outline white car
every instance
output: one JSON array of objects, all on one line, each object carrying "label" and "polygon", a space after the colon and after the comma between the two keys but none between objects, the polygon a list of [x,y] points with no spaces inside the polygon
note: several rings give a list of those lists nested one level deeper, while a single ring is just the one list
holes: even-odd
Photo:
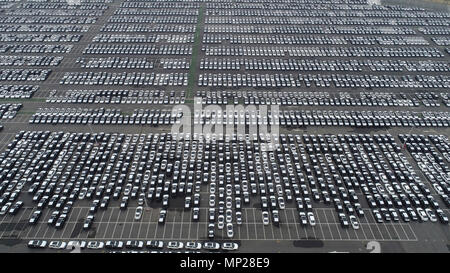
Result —
[{"label": "white car", "polygon": [[142,218],[143,211],[143,207],[142,206],[138,206],[135,211],[135,214],[134,219],[138,221],[139,220]]},{"label": "white car", "polygon": [[67,245],[67,243],[66,242],[58,241],[51,241],[49,244],[49,248],[54,249],[65,249]]},{"label": "white car", "polygon": [[45,248],[47,245],[47,241],[43,240],[30,240],[28,243],[28,247],[31,248]]},{"label": "white car", "polygon": [[2,207],[0,211],[0,215],[5,215],[8,211],[12,204],[13,203],[9,202],[7,203]]},{"label": "white car", "polygon": [[359,222],[358,222],[356,217],[354,215],[350,215],[349,217],[351,225],[352,225],[353,229],[357,230],[358,229],[360,228]]},{"label": "white car", "polygon": [[269,213],[267,211],[263,211],[262,213],[263,223],[265,225],[269,225]]},{"label": "white car", "polygon": [[72,249],[78,247],[82,249],[86,248],[87,244],[86,241],[69,241],[67,245],[68,250],[69,249]]},{"label": "white car", "polygon": [[233,251],[233,250],[237,250],[239,246],[238,245],[237,243],[229,242],[226,242],[222,243],[222,250]]},{"label": "white car", "polygon": [[223,214],[222,214],[218,216],[218,229],[222,230],[224,227],[225,218]]},{"label": "white car", "polygon": [[126,247],[128,248],[139,249],[143,248],[144,244],[144,242],[142,241],[132,240],[130,240],[126,242]]},{"label": "white car", "polygon": [[185,245],[185,247],[186,249],[197,250],[201,249],[202,247],[201,243],[195,242],[187,242]]},{"label": "white car", "polygon": [[90,249],[102,249],[104,247],[104,243],[99,241],[89,241],[87,245],[87,248]]},{"label": "white car", "polygon": [[313,212],[308,212],[307,214],[309,222],[311,226],[315,226],[316,224],[315,218]]},{"label": "white car", "polygon": [[182,249],[184,245],[182,242],[173,241],[169,241],[167,245],[167,248],[172,249]]},{"label": "white car", "polygon": [[233,228],[233,224],[231,223],[227,223],[227,234],[228,238],[232,238],[234,235]]},{"label": "white car", "polygon": [[106,241],[105,246],[106,248],[111,249],[122,249],[124,245],[122,241]]},{"label": "white car", "polygon": [[437,218],[436,215],[432,209],[428,208],[426,208],[425,211],[428,217],[431,222],[437,222]]},{"label": "white car", "polygon": [[220,244],[216,242],[204,242],[203,244],[203,248],[209,250],[216,250],[220,249]]},{"label": "white car", "polygon": [[417,213],[421,221],[425,222],[428,221],[428,217],[426,212],[421,208],[417,208]]}]

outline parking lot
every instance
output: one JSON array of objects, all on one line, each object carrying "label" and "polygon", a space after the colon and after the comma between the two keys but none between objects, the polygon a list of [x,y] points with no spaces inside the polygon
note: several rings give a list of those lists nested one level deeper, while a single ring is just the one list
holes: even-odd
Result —
[{"label": "parking lot", "polygon": [[[62,2],[0,2],[0,68],[1,131],[0,139],[0,252],[23,252],[65,251],[61,245],[36,249],[27,246],[30,240],[69,242],[145,241],[164,240],[164,251],[171,249],[168,242],[237,242],[241,252],[368,252],[368,242],[380,242],[382,252],[448,252],[450,236],[448,227],[450,183],[449,57],[448,44],[450,13],[388,5],[366,5],[366,1],[251,1],[194,1],[86,0],[78,7]],[[210,135],[199,138],[170,134],[172,127],[188,114],[193,125],[245,127],[279,126],[278,146],[263,135]],[[96,246],[82,251],[110,251],[111,246]],[[137,244],[117,250],[150,250]],[[184,113],[182,106],[188,106],[192,113]],[[221,106],[209,111],[206,105]],[[262,110],[262,106],[269,106],[267,115]]]}]

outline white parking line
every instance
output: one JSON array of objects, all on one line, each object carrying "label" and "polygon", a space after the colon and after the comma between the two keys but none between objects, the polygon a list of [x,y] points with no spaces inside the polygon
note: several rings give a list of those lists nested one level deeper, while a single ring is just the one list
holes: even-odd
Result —
[{"label": "white parking line", "polygon": [[[108,210],[103,210],[103,212],[99,223],[103,223],[103,219],[105,215]],[[105,230],[104,228],[104,233],[106,234],[107,227],[109,222],[105,222],[107,223]],[[97,227],[100,228],[100,225]],[[103,237],[105,237],[104,235]],[[78,220],[78,217],[77,218]],[[98,232],[98,229],[97,230]]]},{"label": "white parking line", "polygon": [[319,225],[320,230],[322,234],[323,235],[319,238],[321,239],[325,239],[324,231],[323,230],[322,225]]},{"label": "white parking line", "polygon": [[199,228],[199,222],[197,222],[197,234],[196,238],[200,238],[199,237],[198,235],[200,234],[198,234]]},{"label": "white parking line", "polygon": [[[376,221],[372,213],[367,213],[367,215],[369,215],[374,222],[376,227],[377,228],[379,233],[380,233],[381,238],[384,240],[384,237],[377,223],[376,222]],[[371,224],[368,226],[371,227]],[[369,221],[368,221],[369,223],[371,222]],[[372,232],[373,234],[373,231]]]},{"label": "white parking line", "polygon": [[[298,226],[299,225],[295,224],[295,228],[297,233],[297,239],[300,239],[300,235],[299,233]],[[296,218],[296,216],[294,210],[291,210],[293,216],[294,222]]]},{"label": "white parking line", "polygon": [[398,232],[396,227],[394,226],[396,225],[392,225],[392,229],[393,227],[395,234],[398,236],[396,237],[400,239],[401,238]]},{"label": "white parking line", "polygon": [[[79,212],[76,218],[74,219],[78,220],[81,213],[81,211],[82,209],[77,210],[79,211]],[[77,223],[75,223],[71,233],[72,234],[75,230]]]},{"label": "white parking line", "polygon": [[[289,226],[287,226],[289,237],[291,240],[292,238]],[[286,222],[288,218],[287,215],[286,210],[283,210],[286,218]]]},{"label": "white parking line", "polygon": [[[39,232],[41,227],[44,226],[47,228],[46,222],[39,222],[33,227],[39,226],[37,230],[36,229],[34,235],[36,236]],[[43,219],[45,220],[49,214],[50,210],[47,210],[45,215],[41,215],[41,218],[39,219]],[[52,238],[55,231],[54,231],[51,237],[49,238]]]},{"label": "white parking line", "polygon": [[[149,209],[150,211],[149,223],[150,223],[152,218],[151,219],[153,212],[154,209],[151,208]],[[150,229],[150,224],[147,228],[146,234],[145,238],[148,238],[148,233]]]},{"label": "white parking line", "polygon": [[[338,227],[335,228],[337,229],[339,236],[340,240],[342,240],[342,236],[340,232],[340,228]],[[338,223],[338,222],[334,213],[331,213],[333,218],[336,223]],[[328,223],[328,218],[325,214],[327,221]],[[334,236],[332,232],[331,234],[334,239]]]},{"label": "white parking line", "polygon": [[[330,224],[328,223],[327,222],[326,224],[328,227],[329,233],[330,231],[330,235],[333,239],[333,235]],[[326,220],[328,222],[328,219],[326,215],[325,210],[322,210],[322,212],[324,216],[324,217]]]},{"label": "white parking line", "polygon": [[254,225],[255,231],[255,235],[256,239],[258,239],[257,230],[256,219],[255,210],[253,210],[254,221],[255,221]]},{"label": "white parking line", "polygon": [[[173,218],[174,222],[173,220],[174,224],[173,222],[172,227],[171,237],[173,238],[175,226],[176,224],[175,225],[176,214],[175,213],[177,212],[174,212]],[[182,225],[181,223],[180,225]],[[182,221],[181,222],[182,224]],[[181,227],[180,228],[181,230]]]},{"label": "white parking line", "polygon": [[188,239],[191,240],[191,236],[190,233],[191,235],[191,230],[192,222],[194,221],[189,221],[188,235]]},{"label": "white parking line", "polygon": [[360,231],[361,229],[363,236],[364,234],[364,240],[368,240],[368,238],[366,234],[366,231],[364,229],[364,224],[360,222]]},{"label": "white parking line", "polygon": [[158,237],[156,236],[157,234],[157,232],[160,226],[159,224],[156,224],[155,231],[155,233],[153,237],[156,238]]},{"label": "white parking line", "polygon": [[[180,227],[180,233],[179,237],[182,238],[183,236],[182,237],[182,233],[184,226],[183,228],[183,224],[181,224]],[[184,216],[185,212],[185,210],[182,210],[181,217],[181,222],[183,223]]]},{"label": "white parking line", "polygon": [[392,239],[392,237],[389,230],[388,229],[386,225],[387,224],[383,222],[383,224],[382,224],[385,228],[387,232],[387,234],[388,234],[390,238],[388,239]]},{"label": "white parking line", "polygon": [[[118,222],[115,222],[114,227],[112,234],[113,237],[117,228]],[[118,212],[117,216],[117,220],[119,219],[121,214],[122,214],[122,210],[119,209]],[[110,223],[114,223],[112,222],[110,221]]]},{"label": "white parking line", "polygon": [[[111,218],[114,213],[114,211],[115,207],[112,207],[111,209],[111,213],[109,217],[107,227],[106,225],[105,232],[103,238],[105,238],[108,232],[108,230],[110,226]],[[115,233],[112,233],[112,237],[114,234]]]},{"label": "white parking line", "polygon": [[9,236],[10,237],[13,235],[15,230],[17,226],[20,222],[20,221],[22,218],[24,214],[25,213],[22,213],[19,219],[11,230],[11,232]]},{"label": "white parking line", "polygon": [[[21,238],[22,233],[28,228],[29,228],[28,222],[26,219],[24,225],[26,226],[19,232],[18,237]],[[30,209],[28,214],[29,215],[24,218],[27,219],[28,219],[32,212],[32,210]],[[25,213],[25,209],[24,212],[22,214],[24,217]]]},{"label": "white parking line", "polygon": [[123,222],[121,236],[119,237],[123,238],[123,233],[125,229],[125,223],[127,223],[128,215],[130,210],[127,209],[127,213],[125,217],[125,221]]}]

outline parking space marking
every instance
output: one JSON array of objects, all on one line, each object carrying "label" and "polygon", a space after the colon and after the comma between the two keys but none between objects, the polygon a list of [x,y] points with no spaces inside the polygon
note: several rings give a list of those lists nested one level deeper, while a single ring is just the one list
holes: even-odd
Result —
[{"label": "parking space marking", "polygon": [[322,226],[324,225],[319,225],[320,231],[322,235],[320,238],[323,239],[325,238],[325,236]]},{"label": "parking space marking", "polygon": [[[145,230],[145,236],[143,237],[148,238],[148,233],[150,229],[151,219],[153,213],[153,209],[149,207],[144,210],[145,211],[149,211],[150,215],[147,214],[149,213],[147,213],[143,215],[148,215],[148,221],[144,222],[148,224],[147,226],[144,226]],[[140,230],[139,232],[139,238],[140,236]]]},{"label": "parking space marking", "polygon": [[[11,230],[11,232],[8,237],[13,237],[15,231],[18,224],[20,224],[20,222],[24,214],[23,212],[20,217],[17,221],[14,226]],[[20,238],[19,236],[16,237]]]},{"label": "parking space marking", "polygon": [[258,239],[257,230],[256,219],[255,210],[252,210],[254,219],[255,236],[257,240]]},{"label": "parking space marking", "polygon": [[22,233],[28,229],[29,229],[28,219],[32,212],[32,209],[24,209],[24,212],[22,214],[24,217],[26,213],[26,211],[30,211],[29,212],[25,218],[24,223],[25,227],[19,232],[18,237],[18,238],[22,238]]},{"label": "parking space marking", "polygon": [[326,223],[327,221],[327,226],[329,230],[331,239],[332,239],[334,238],[331,226],[330,225],[328,222],[328,219],[326,214],[326,210],[322,210],[323,214],[325,218]]},{"label": "parking space marking", "polygon": [[365,230],[364,229],[365,224],[362,224],[360,221],[360,229],[359,229],[361,232],[363,236],[364,234],[364,240],[368,240],[368,237]]},{"label": "parking space marking", "polygon": [[123,233],[125,229],[125,226],[128,220],[128,215],[130,210],[128,208],[127,211],[125,218],[125,221],[122,225],[122,231],[120,237],[121,238],[123,238]]},{"label": "parking space marking", "polygon": [[[172,225],[171,238],[174,238],[173,234],[174,236],[174,229],[176,228],[174,228],[176,224],[175,225],[176,213],[175,215],[176,211],[174,211],[173,220],[174,223]],[[182,224],[182,221],[181,222]]]},{"label": "parking space marking", "polygon": [[[381,239],[385,240],[383,239],[385,239],[382,232],[381,231],[380,226],[379,228],[379,224],[377,224],[375,219],[372,213],[368,213],[366,214],[370,216],[367,218],[372,219],[372,223],[376,223],[374,224],[378,231],[380,235]],[[369,227],[373,226],[371,225],[373,224],[369,225]]]},{"label": "parking space marking", "polygon": [[[77,210],[79,211],[77,217],[74,219],[78,221],[79,218],[81,214],[82,209]],[[70,235],[74,233],[73,232],[75,231],[75,228],[77,224],[75,222],[75,224],[70,234]],[[73,216],[73,213],[72,214]]]},{"label": "parking space marking", "polygon": [[192,222],[194,221],[189,221],[188,232],[188,239],[191,240],[191,232]]},{"label": "parking space marking", "polygon": [[[340,231],[339,227],[338,227],[335,225],[332,226],[336,227],[338,235],[339,235],[339,239],[343,240],[341,239],[343,239]],[[332,222],[336,222],[337,221],[333,212],[329,212],[331,213],[331,219],[332,217],[334,221]],[[326,215],[327,223],[331,222],[329,220],[329,219],[328,215],[327,217]],[[333,237],[334,239],[334,236]]]},{"label": "parking space marking", "polygon": [[[115,209],[117,208],[113,207],[111,209],[110,217],[109,215],[107,226],[106,226],[103,238],[105,238],[108,233],[109,227],[113,225],[109,224],[111,223],[111,218],[114,213],[114,209]],[[111,235],[110,237],[112,237]],[[112,234],[113,236],[113,233]]]},{"label": "parking space marking", "polygon": [[[297,238],[300,238],[298,227],[297,223],[296,225],[295,223],[295,227],[297,234]],[[294,210],[291,210],[293,217],[294,221],[296,216]]]},{"label": "parking space marking", "polygon": [[196,234],[197,234],[196,238],[199,238],[198,234],[199,230],[199,223],[198,221],[196,226],[197,228]]},{"label": "parking space marking", "polygon": [[[107,228],[107,226],[104,228],[102,228],[103,223],[104,225],[103,219],[107,211],[108,210],[102,210],[101,213],[102,211],[100,219],[101,220],[97,223],[99,224],[97,228],[97,232],[96,235],[98,234],[100,238],[102,234],[102,233],[98,233],[99,229],[101,232],[103,231],[103,237],[106,237],[104,236]],[[108,224],[108,222],[105,223]]]},{"label": "parking space marking", "polygon": [[184,221],[183,222],[185,211],[186,210],[182,210],[181,213],[181,223],[183,223],[179,226],[181,227],[180,229],[179,238],[183,238],[182,233],[183,229],[183,225]]},{"label": "parking space marking", "polygon": [[[34,224],[35,236],[39,233],[39,232],[42,225],[45,225],[44,222],[37,222],[35,226]],[[49,215],[50,211],[51,210],[47,210],[45,216],[43,215],[41,215],[40,219],[48,219],[47,216]],[[56,229],[55,228],[53,234],[55,233]],[[52,236],[49,238],[53,238],[53,235]],[[38,227],[37,229],[36,231],[36,227]]]}]

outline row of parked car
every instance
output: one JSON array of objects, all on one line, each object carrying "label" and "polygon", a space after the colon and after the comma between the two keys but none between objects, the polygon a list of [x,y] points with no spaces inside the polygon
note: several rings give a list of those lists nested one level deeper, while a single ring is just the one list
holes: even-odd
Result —
[{"label": "row of parked car", "polygon": [[417,33],[410,27],[397,26],[393,27],[377,26],[322,26],[272,26],[250,25],[238,25],[240,26],[232,25],[205,25],[205,34],[214,33],[229,33],[252,34],[313,34],[352,35],[413,35]]},{"label": "row of parked car", "polygon": [[79,42],[82,36],[78,34],[42,34],[26,33],[28,34],[17,33],[13,34],[10,33],[6,34],[0,34],[0,41],[3,42]]},{"label": "row of parked car", "polygon": [[[308,17],[335,18],[343,20],[347,18],[354,19],[372,19],[378,19],[395,18],[418,18],[422,20],[438,18],[447,18],[449,14],[444,11],[432,11],[417,7],[397,5],[367,5],[367,1],[353,1],[351,4],[346,1],[340,1],[333,3],[324,1],[318,9],[317,2],[311,0],[298,3],[283,1],[279,3],[266,3],[263,1],[256,1],[250,4],[246,3],[238,3],[235,5],[226,2],[216,3],[207,3],[207,15],[234,16],[257,17],[262,18],[269,17]],[[354,14],[359,12],[360,16]],[[345,3],[345,8],[341,7]]]},{"label": "row of parked car", "polygon": [[195,24],[182,24],[178,25],[170,24],[156,24],[152,25],[140,24],[128,24],[110,23],[103,26],[100,31],[103,32],[113,32],[122,33],[131,32],[138,33],[136,32],[151,33],[195,33]]},{"label": "row of parked car", "polygon": [[187,86],[188,82],[188,73],[162,73],[128,72],[121,72],[117,73],[107,72],[66,72],[60,81],[60,84],[65,85],[113,85],[150,86]]},{"label": "row of parked car", "polygon": [[97,17],[61,17],[57,16],[37,17],[7,16],[3,16],[0,20],[1,23],[6,24],[93,24],[97,21]]},{"label": "row of parked car", "polygon": [[60,56],[32,56],[26,55],[28,56],[10,55],[0,55],[0,66],[58,66],[62,60],[64,58]]},{"label": "row of parked car", "polygon": [[0,104],[0,119],[13,119],[16,115],[18,111],[22,108],[22,104],[20,103],[13,103],[15,104],[9,103],[4,103]]},{"label": "row of parked car", "polygon": [[[90,58],[80,57],[76,59],[75,63],[79,64],[83,68],[99,68],[106,69],[104,68],[121,69],[153,69],[155,65],[155,61],[147,58],[131,57],[116,57],[94,58]],[[189,69],[190,65],[190,61],[185,58],[181,59],[166,58],[162,58],[158,60],[159,68],[168,69]]]},{"label": "row of parked car", "polygon": [[68,16],[91,17],[98,17],[103,15],[105,11],[101,10],[77,9],[66,9],[68,8],[60,9],[44,9],[17,8],[13,9],[6,9],[4,12],[5,15],[12,16]]},{"label": "row of parked car", "polygon": [[97,108],[93,109],[81,108],[39,108],[37,112],[32,115],[29,121],[30,124],[75,124],[79,125],[83,124],[106,125],[125,125],[129,124],[144,125],[172,125],[179,122],[184,113],[178,109],[171,110],[151,109],[135,109],[131,115],[121,114],[120,109],[111,109]]},{"label": "row of parked car", "polygon": [[96,68],[104,69],[108,68],[115,69],[154,69],[154,61],[147,58],[141,58],[119,57],[92,58],[80,57],[76,59],[75,63],[80,65],[80,67],[85,68]]},{"label": "row of parked car", "polygon": [[436,37],[431,37],[431,40],[435,43],[440,46],[449,46],[450,44],[450,38],[448,37],[443,36],[440,36]]},{"label": "row of parked car", "polygon": [[[59,91],[54,90],[50,92],[49,96],[46,100],[47,103],[72,103],[95,104],[170,104],[184,104],[186,93],[185,91],[146,90],[77,90]],[[1,98],[1,91],[0,96]]]},{"label": "row of parked car", "polygon": [[447,28],[449,27],[437,26],[429,26],[425,27],[421,27],[417,30],[426,35],[442,35],[446,36],[450,35],[450,30]]},{"label": "row of parked car", "polygon": [[90,44],[83,50],[83,54],[121,54],[144,55],[192,55],[192,46],[188,45],[182,45],[168,44],[158,45],[136,44]]},{"label": "row of parked car", "polygon": [[244,110],[228,112],[225,110],[219,110],[215,111],[209,110],[195,110],[194,115],[194,124],[201,124],[232,125],[237,124],[251,126],[271,125],[292,127],[313,126],[341,126],[364,127],[446,127],[450,126],[450,112],[431,112],[425,111],[421,112],[399,111],[359,111],[337,110],[275,110],[277,111],[268,110],[266,115],[259,110]]},{"label": "row of parked car", "polygon": [[48,77],[50,74],[52,70],[50,69],[11,69],[7,68],[9,69],[2,69],[0,72],[0,81],[45,81]]},{"label": "row of parked car", "polygon": [[239,246],[237,243],[231,242],[226,242],[220,243],[211,241],[207,241],[202,243],[193,241],[187,242],[169,241],[166,245],[164,241],[156,240],[143,241],[135,240],[122,241],[118,240],[100,241],[71,241],[67,242],[61,241],[52,241],[48,242],[45,240],[31,240],[27,243],[29,248],[39,249],[43,249],[47,248],[51,249],[68,250],[72,250],[78,248],[81,250],[87,249],[96,250],[104,249],[117,251],[122,249],[141,250],[145,248],[152,250],[152,254],[166,248],[169,250],[163,252],[180,251],[184,250],[185,253],[192,251],[197,252],[201,250],[230,251],[234,251],[238,250]]},{"label": "row of parked car", "polygon": [[24,2],[26,3],[21,3],[15,7],[19,10],[38,9],[61,10],[66,10],[77,9],[75,8],[76,6],[81,10],[98,10],[103,11],[108,9],[108,5],[105,4],[107,3],[80,3],[79,5],[74,5],[70,3],[64,2]]},{"label": "row of parked car", "polygon": [[[198,16],[199,12],[198,7],[194,8],[186,5],[193,4],[191,3],[183,3],[182,6],[176,7],[170,6],[166,6],[162,7],[160,6],[152,8],[146,7],[142,7],[142,6],[137,9],[129,5],[136,4],[138,3],[124,2],[120,7],[115,10],[114,15],[123,15],[148,16],[148,15],[155,16],[162,16],[166,17],[171,16]],[[168,4],[175,4],[173,3],[165,3]],[[151,4],[156,4],[155,2]]]},{"label": "row of parked car", "polygon": [[31,98],[35,92],[39,89],[39,85],[0,85],[0,98],[8,99],[13,98],[11,99],[20,98]]},{"label": "row of parked car", "polygon": [[0,32],[11,32],[15,33],[20,32],[29,32],[33,33],[46,32],[63,32],[61,33],[68,32],[73,33],[88,32],[90,26],[83,25],[79,25],[63,24],[59,25],[41,24],[20,24],[16,25],[9,24],[0,25]]},{"label": "row of parked car", "polygon": [[394,37],[390,36],[347,36],[345,35],[341,37],[329,36],[320,36],[320,37],[309,35],[301,35],[303,36],[282,34],[272,35],[260,35],[218,34],[205,34],[203,37],[203,44],[220,44],[228,41],[231,44],[259,44],[282,45],[345,45],[349,44],[354,45],[417,45],[429,45],[429,42],[422,37],[416,36],[398,36]]},{"label": "row of parked car", "polygon": [[197,16],[150,16],[146,15],[140,16],[130,15],[132,16],[126,15],[116,15],[112,16],[108,19],[108,23],[135,23],[158,24],[197,24]]},{"label": "row of parked car", "polygon": [[245,59],[213,58],[215,59],[206,58],[200,60],[200,69],[209,70],[263,70],[286,71],[375,71],[395,71],[399,72],[403,71],[426,72],[445,72],[450,70],[448,63],[440,61],[435,61],[429,60],[425,61],[395,60],[370,60],[372,59],[360,60],[355,59],[347,60],[330,60],[308,59],[294,59],[290,58],[286,59]]},{"label": "row of parked car", "polygon": [[283,57],[287,56],[294,57],[355,57],[378,58],[382,57],[411,58],[423,57],[432,58],[440,58],[445,56],[437,47],[413,47],[409,46],[395,47],[335,47],[331,46],[327,47],[298,47],[288,46],[284,47],[278,46],[264,46],[242,45],[235,45],[231,46],[225,45],[217,45],[213,46],[209,45],[202,45],[202,51],[205,51],[206,56],[250,56],[273,57]]},{"label": "row of parked car", "polygon": [[333,86],[339,88],[446,88],[450,87],[450,78],[446,75],[438,75],[434,76],[428,75],[410,75],[396,76],[392,75],[354,74],[333,74],[329,75],[315,74],[255,74],[251,74],[247,73],[243,74],[217,73],[204,73],[199,75],[198,82],[198,86],[203,87],[298,87],[304,86],[309,87],[329,87]]},{"label": "row of parked car", "polygon": [[[219,10],[206,10],[205,24],[216,24],[253,25],[329,25],[333,26],[338,25],[357,25],[362,26],[369,25],[384,26],[388,25],[403,26],[427,26],[431,25],[436,26],[447,26],[448,22],[445,18],[411,18],[403,18],[393,17],[388,20],[381,18],[368,17],[364,18],[354,17],[334,17],[326,16],[321,18],[319,17],[312,17],[308,14],[304,15],[300,15],[297,13],[290,10],[277,10],[277,13],[263,10],[239,10],[235,11],[227,9],[227,14]],[[243,15],[247,12],[249,16]]]},{"label": "row of parked car", "polygon": [[[335,94],[331,94],[329,92],[321,91],[308,92],[304,91],[300,92],[294,91],[281,91],[277,92],[271,91],[237,91],[233,90],[223,91],[213,91],[203,90],[196,92],[196,103],[201,104],[228,104],[229,101],[238,104],[240,100],[243,100],[245,105],[278,105],[299,106],[303,105],[308,106],[369,106],[386,107],[390,106],[411,107],[415,107],[420,106],[419,96],[415,97],[402,93],[395,94],[391,92],[382,92],[364,91],[359,93],[359,95],[346,92],[340,92]],[[425,106],[430,105],[431,99],[424,100],[422,96],[420,98]],[[448,93],[440,93],[443,102],[448,99]],[[440,106],[438,100],[433,99],[434,106]]]},{"label": "row of parked car", "polygon": [[185,44],[194,42],[194,34],[158,34],[142,35],[138,34],[134,35],[128,34],[99,34],[92,39],[92,43],[153,43],[164,42],[178,44]]},{"label": "row of parked car", "polygon": [[15,44],[10,47],[9,51],[12,53],[68,53],[72,50],[73,46],[74,45],[66,44]]}]

